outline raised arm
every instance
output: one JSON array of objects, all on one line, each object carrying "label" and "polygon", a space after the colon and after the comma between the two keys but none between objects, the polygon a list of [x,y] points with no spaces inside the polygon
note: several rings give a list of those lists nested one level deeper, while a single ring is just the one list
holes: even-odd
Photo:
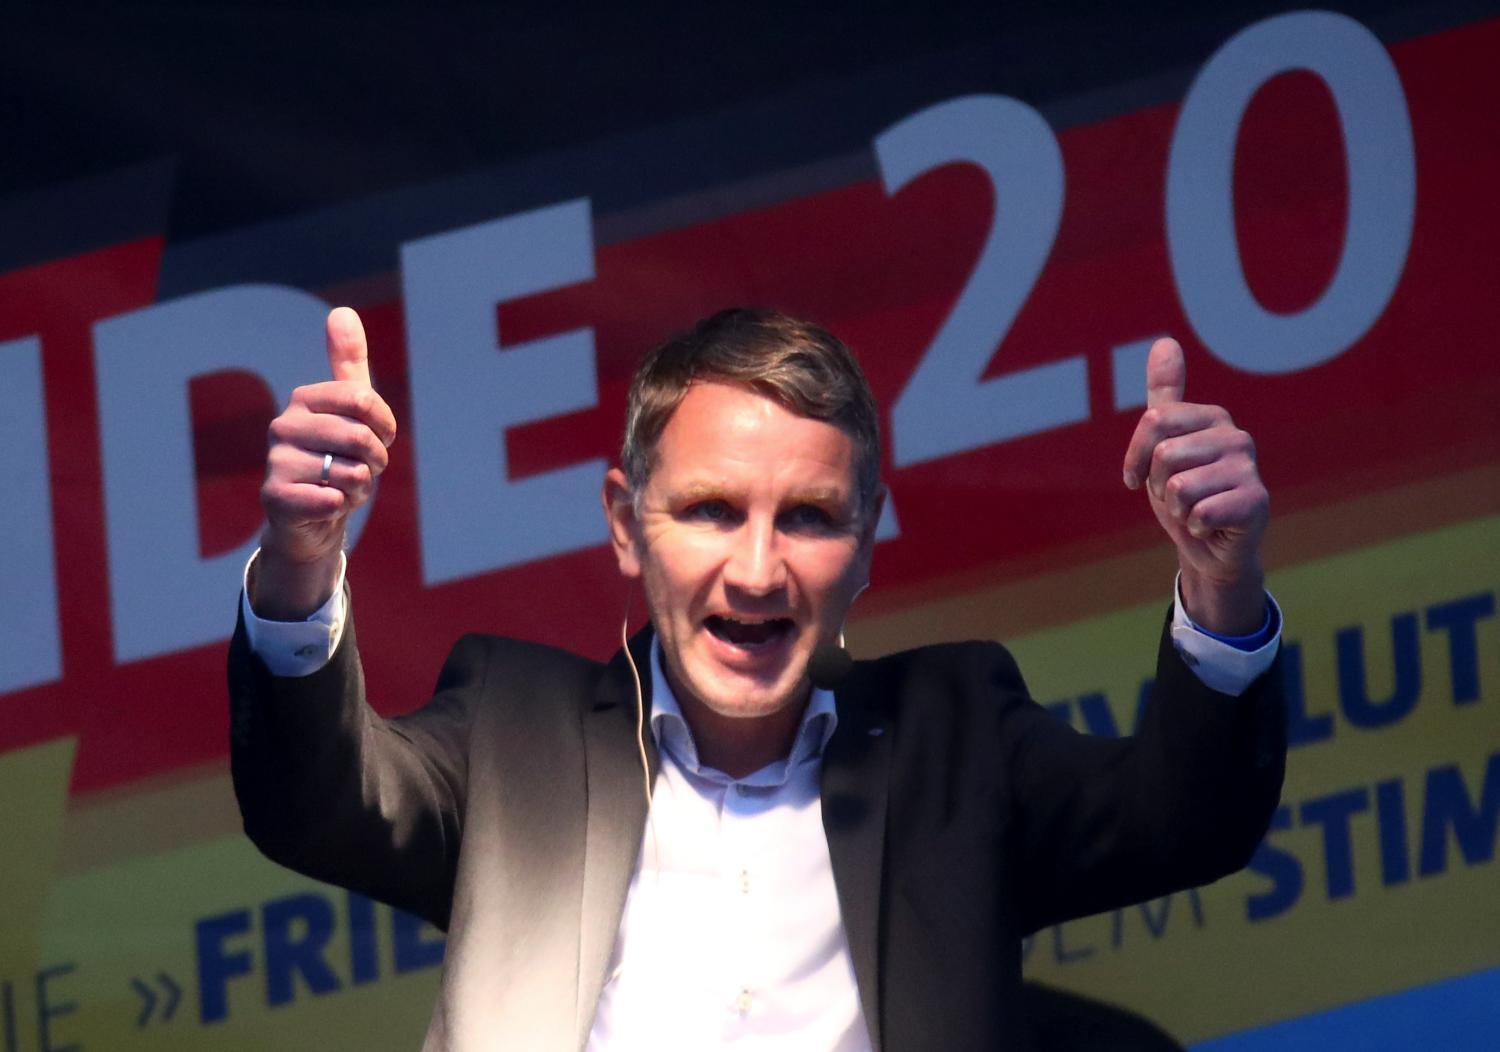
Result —
[{"label": "raised arm", "polygon": [[326,337],[331,380],[296,388],[285,410],[270,424],[267,474],[260,493],[266,517],[260,553],[249,574],[249,598],[254,613],[269,620],[298,621],[308,617],[329,599],[337,581],[347,520],[369,498],[388,461],[387,450],[396,436],[396,417],[371,385],[366,337],[357,313],[343,306],[328,314]]},{"label": "raised arm", "polygon": [[[298,388],[271,426],[262,501],[267,516],[260,551],[247,572],[247,599],[230,649],[231,766],[246,832],[269,858],[320,879],[350,887],[445,925],[461,831],[469,726],[484,662],[481,648],[471,642],[456,647],[433,699],[420,710],[398,719],[383,719],[367,705],[363,675],[344,596],[335,596],[348,517],[369,499],[397,430],[393,413],[371,386],[364,330],[355,311],[338,307],[327,318],[327,348],[331,380]],[[297,632],[322,633],[321,655],[293,674],[274,674],[298,645]],[[330,648],[328,625],[305,620],[336,605],[343,636]]]},{"label": "raised arm", "polygon": [[[1170,620],[1161,640],[1152,694],[1135,737],[1126,741],[1083,737],[1029,705],[1012,708],[1017,751],[1012,757],[1026,807],[1022,828],[1030,868],[1025,899],[1031,924],[1045,924],[1219,878],[1243,866],[1262,836],[1277,802],[1284,769],[1285,735],[1279,673],[1272,664],[1278,627],[1265,592],[1260,550],[1270,501],[1256,464],[1254,443],[1223,407],[1185,402],[1185,359],[1177,341],[1162,338],[1151,347],[1147,368],[1148,402],[1124,456],[1124,482],[1133,489],[1144,485],[1153,512],[1177,550],[1182,608],[1194,627],[1185,641]],[[1232,687],[1210,685],[1238,679],[1245,667],[1259,667]],[[1208,676],[1206,664],[1227,665]],[[1224,639],[1205,642],[1202,630]]]}]

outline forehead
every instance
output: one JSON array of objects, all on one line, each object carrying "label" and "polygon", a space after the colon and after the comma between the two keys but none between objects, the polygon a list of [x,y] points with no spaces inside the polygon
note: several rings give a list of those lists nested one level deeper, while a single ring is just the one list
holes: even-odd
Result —
[{"label": "forehead", "polygon": [[652,478],[674,486],[690,483],[781,481],[854,492],[856,454],[854,440],[838,425],[796,414],[776,401],[741,386],[715,382],[693,383],[678,405],[657,439]]}]

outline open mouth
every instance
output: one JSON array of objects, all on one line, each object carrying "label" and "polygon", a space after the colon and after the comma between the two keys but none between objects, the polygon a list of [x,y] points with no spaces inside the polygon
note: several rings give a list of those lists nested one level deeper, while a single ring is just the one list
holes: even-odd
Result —
[{"label": "open mouth", "polygon": [[705,628],[717,638],[738,647],[755,648],[773,645],[779,642],[793,631],[794,623],[790,618],[773,618],[749,620],[742,620],[724,616],[714,615],[705,619]]}]

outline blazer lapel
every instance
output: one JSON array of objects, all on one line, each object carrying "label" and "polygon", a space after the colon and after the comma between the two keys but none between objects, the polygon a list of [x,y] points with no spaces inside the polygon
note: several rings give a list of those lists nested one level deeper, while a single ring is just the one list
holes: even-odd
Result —
[{"label": "blazer lapel", "polygon": [[[578,1048],[586,1044],[619,929],[644,830],[647,810],[636,732],[636,694],[630,670],[622,651],[609,663],[590,710],[583,713],[587,804],[577,1003]],[[642,630],[629,643],[639,671],[647,721],[650,708],[650,630]],[[643,729],[650,779],[656,779],[657,753],[648,723]]]},{"label": "blazer lapel", "polygon": [[874,695],[854,681],[834,692],[839,722],[824,754],[821,783],[823,823],[864,1017],[875,1052],[881,1049],[879,990],[879,934],[892,728],[891,720],[866,701]]}]

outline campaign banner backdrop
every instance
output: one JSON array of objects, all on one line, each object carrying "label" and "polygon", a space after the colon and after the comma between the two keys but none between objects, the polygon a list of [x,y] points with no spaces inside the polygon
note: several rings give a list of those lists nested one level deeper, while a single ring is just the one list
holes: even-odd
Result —
[{"label": "campaign banner backdrop", "polygon": [[[1027,976],[1130,1007],[1201,1048],[1485,1048],[1500,983],[1500,900],[1493,863],[1500,832],[1500,626],[1499,208],[1500,17],[1381,21],[1310,9],[1244,19],[1173,78],[1060,102],[976,90],[936,100],[889,89],[877,115],[849,104],[858,150],[802,155],[699,184],[682,182],[714,141],[731,154],[762,132],[739,111],[550,156],[174,240],[160,220],[161,172],[149,165],[14,195],[0,213],[56,219],[56,245],[0,273],[0,653],[0,1050],[264,1048],[416,1047],[442,962],[442,935],[403,913],[280,870],[243,838],[228,778],[224,657],[245,564],[256,543],[266,425],[295,385],[324,379],[323,316],[337,302],[358,308],[369,334],[374,380],[402,427],[375,500],[352,523],[348,572],[373,704],[391,714],[423,702],[449,645],[467,630],[526,637],[603,658],[615,648],[627,596],[606,546],[598,489],[619,444],[626,384],[642,351],[722,305],[768,304],[828,325],[860,354],[880,404],[890,500],[878,534],[873,581],[847,627],[858,656],[949,638],[999,638],[1013,649],[1036,699],[1086,733],[1130,734],[1151,666],[1175,561],[1142,496],[1120,484],[1123,453],[1144,403],[1145,349],[1168,333],[1186,347],[1188,398],[1225,405],[1253,435],[1274,506],[1266,560],[1283,611],[1291,754],[1282,804],[1248,870],[1210,886],[1038,933],[1025,945]],[[555,197],[535,188],[556,168]]]}]

